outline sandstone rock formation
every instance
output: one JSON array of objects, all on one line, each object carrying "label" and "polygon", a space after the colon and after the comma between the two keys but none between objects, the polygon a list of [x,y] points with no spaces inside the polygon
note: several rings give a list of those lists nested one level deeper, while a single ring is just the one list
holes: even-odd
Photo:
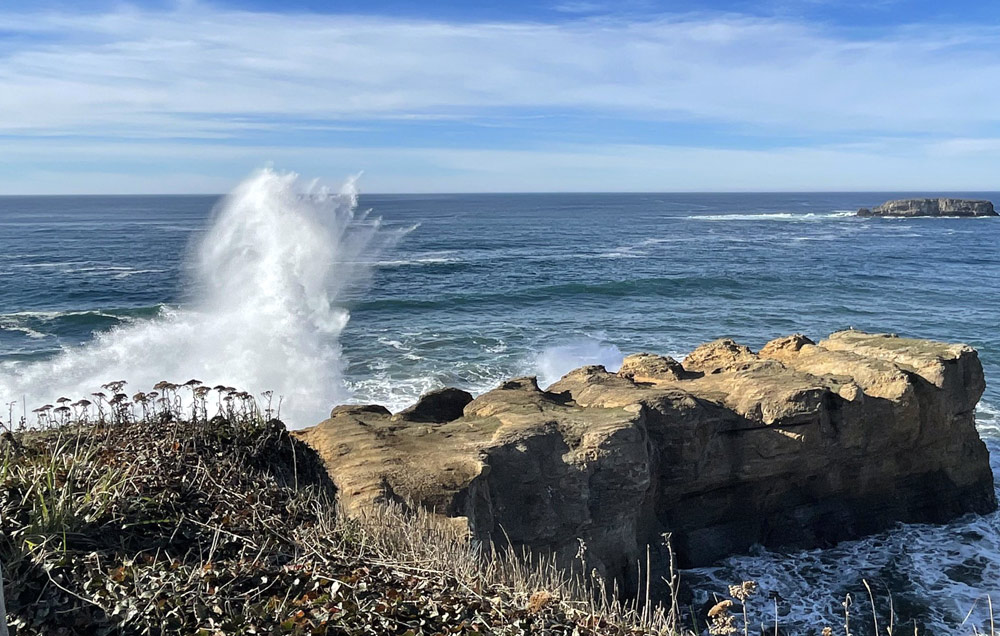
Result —
[{"label": "sandstone rock formation", "polygon": [[978,217],[987,216],[998,216],[991,201],[948,198],[926,198],[924,199],[908,199],[888,201],[872,209],[862,208],[858,210],[857,217],[907,217],[930,216]]},{"label": "sandstone rock formation", "polygon": [[881,530],[897,522],[943,522],[968,512],[985,513],[997,507],[988,454],[974,427],[974,409],[986,385],[976,351],[966,346],[844,330],[817,344],[801,335],[773,340],[758,353],[727,339],[698,347],[682,363],[646,353],[627,357],[617,375],[597,366],[578,368],[544,391],[533,378],[514,379],[471,401],[461,393],[434,394],[397,416],[378,406],[340,406],[321,424],[297,434],[322,455],[348,514],[387,499],[424,506],[465,526],[480,540],[505,542],[553,553],[571,563],[582,539],[587,544],[587,565],[621,580],[633,580],[636,561],[668,531],[683,565],[706,564],[759,543],[768,546],[821,546]]}]

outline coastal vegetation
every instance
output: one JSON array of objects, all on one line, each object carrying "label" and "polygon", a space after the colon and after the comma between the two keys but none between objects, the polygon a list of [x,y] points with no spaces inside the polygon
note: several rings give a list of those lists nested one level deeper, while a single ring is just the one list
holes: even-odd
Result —
[{"label": "coastal vegetation", "polygon": [[[585,634],[676,633],[678,611],[617,600],[613,594],[594,595],[595,581],[558,569],[551,560],[483,550],[458,529],[429,514],[389,505],[350,521],[338,515],[334,487],[318,457],[255,400],[227,387],[199,392],[200,385],[163,385],[158,391],[121,398],[124,384],[114,383],[88,402],[66,400],[36,412],[37,422],[6,422],[0,443],[0,548],[9,623],[13,634],[355,634],[520,633]],[[211,398],[222,412],[211,417],[204,407]]]},{"label": "coastal vegetation", "polygon": [[[122,383],[112,383],[90,400],[64,400],[35,411],[36,420],[0,421],[0,554],[11,634],[200,634],[475,634],[658,635],[785,633],[775,620],[777,605],[749,580],[719,591],[705,607],[682,606],[679,575],[674,567],[662,581],[651,582],[648,567],[628,598],[587,567],[587,545],[581,541],[575,565],[567,568],[551,558],[478,544],[463,527],[422,509],[390,502],[348,519],[337,507],[337,491],[316,451],[286,431],[267,393],[262,403],[230,387],[202,388],[196,380],[128,397]],[[845,600],[842,626],[816,625],[815,634],[903,633],[891,612],[889,625],[852,618],[852,599]],[[665,584],[670,594],[662,605],[650,597],[651,583]]]}]

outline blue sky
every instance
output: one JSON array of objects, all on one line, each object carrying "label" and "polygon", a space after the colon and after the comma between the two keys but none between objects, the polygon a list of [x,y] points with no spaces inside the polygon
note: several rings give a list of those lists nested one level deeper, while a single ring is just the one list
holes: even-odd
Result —
[{"label": "blue sky", "polygon": [[1000,3],[887,0],[795,0],[708,2],[650,0],[525,2],[321,2],[314,0],[227,2],[84,2],[0,3],[0,193],[105,193],[222,192],[253,169],[267,164],[334,181],[362,171],[361,188],[369,192],[553,191],[996,190],[1000,182]]}]

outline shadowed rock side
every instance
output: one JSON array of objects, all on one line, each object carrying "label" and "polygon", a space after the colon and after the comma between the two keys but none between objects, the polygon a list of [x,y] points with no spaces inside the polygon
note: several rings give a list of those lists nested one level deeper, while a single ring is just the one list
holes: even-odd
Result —
[{"label": "shadowed rock side", "polygon": [[998,216],[991,201],[947,198],[928,198],[924,199],[906,199],[889,201],[872,209],[862,208],[858,210],[857,216],[864,217],[905,217],[934,216],[973,217]]},{"label": "shadowed rock side", "polygon": [[618,375],[596,365],[577,369],[543,392],[532,378],[515,379],[469,402],[462,393],[432,394],[406,412],[394,416],[380,406],[341,406],[318,426],[296,433],[324,457],[346,512],[357,513],[376,501],[416,502],[469,527],[476,537],[555,552],[568,564],[585,541],[587,565],[621,580],[634,580],[634,564],[669,531],[682,565],[702,565],[761,543],[766,546],[821,546],[878,531],[896,522],[943,522],[968,512],[985,513],[997,507],[987,450],[974,428],[974,409],[986,385],[976,351],[966,346],[845,330],[817,344],[800,335],[773,340],[758,353],[727,339],[700,346],[681,363],[648,353],[627,357]]}]

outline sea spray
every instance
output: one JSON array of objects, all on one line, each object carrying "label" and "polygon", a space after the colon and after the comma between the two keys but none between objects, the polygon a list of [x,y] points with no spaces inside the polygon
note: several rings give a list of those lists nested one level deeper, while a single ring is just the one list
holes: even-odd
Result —
[{"label": "sea spray", "polygon": [[190,255],[191,290],[182,308],[163,308],[159,317],[133,322],[96,335],[92,343],[68,350],[49,360],[25,364],[7,363],[0,368],[0,398],[38,405],[64,395],[73,398],[87,396],[108,381],[124,379],[131,390],[148,390],[161,379],[179,383],[195,377],[209,385],[224,384],[255,393],[269,390],[282,397],[281,416],[293,427],[311,425],[324,417],[332,404],[347,398],[339,338],[350,316],[340,301],[347,290],[364,284],[369,274],[369,262],[401,233],[380,228],[379,221],[357,211],[356,189],[353,179],[337,192],[315,183],[302,183],[295,174],[264,169],[247,178],[216,206],[209,228]]},{"label": "sea spray", "polygon": [[564,375],[577,368],[587,365],[601,365],[612,372],[617,372],[621,365],[624,356],[617,346],[587,335],[565,343],[547,347],[537,355],[534,364],[540,386],[547,387],[556,382]]}]

